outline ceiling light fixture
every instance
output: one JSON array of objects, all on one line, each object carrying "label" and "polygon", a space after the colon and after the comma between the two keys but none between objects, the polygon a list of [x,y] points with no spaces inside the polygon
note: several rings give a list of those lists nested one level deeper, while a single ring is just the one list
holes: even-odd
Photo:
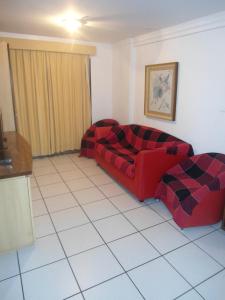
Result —
[{"label": "ceiling light fixture", "polygon": [[62,20],[62,24],[64,28],[65,27],[68,31],[72,33],[73,32],[80,28],[81,27],[81,23],[80,21],[75,19],[66,18]]},{"label": "ceiling light fixture", "polygon": [[63,18],[61,22],[63,27],[67,29],[68,31],[72,33],[79,29],[81,26],[86,24],[88,22],[84,19],[77,19],[72,16],[73,17],[70,16]]}]

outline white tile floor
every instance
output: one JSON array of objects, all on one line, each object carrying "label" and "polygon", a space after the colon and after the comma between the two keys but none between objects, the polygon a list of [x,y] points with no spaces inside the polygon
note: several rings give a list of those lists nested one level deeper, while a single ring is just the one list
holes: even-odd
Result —
[{"label": "white tile floor", "polygon": [[142,203],[138,201],[97,166],[94,160],[79,157],[74,154],[34,160],[34,174],[31,179],[33,202],[34,222],[37,240],[34,245],[0,256],[0,300],[130,300],[150,299],[157,300],[168,300],[172,299],[189,300],[225,300],[225,232],[221,231],[219,224],[208,226],[180,230],[172,219],[170,214],[163,203],[149,199]]}]

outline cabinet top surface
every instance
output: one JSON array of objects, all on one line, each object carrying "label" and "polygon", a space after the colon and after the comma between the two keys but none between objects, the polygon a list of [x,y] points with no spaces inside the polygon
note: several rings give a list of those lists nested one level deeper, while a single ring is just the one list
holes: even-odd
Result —
[{"label": "cabinet top surface", "polygon": [[0,165],[0,179],[21,176],[26,175],[30,175],[32,172],[32,157],[31,150],[30,146],[22,136],[15,132],[7,132],[3,134],[6,140],[6,144],[5,142],[7,148],[3,151],[5,155],[9,156],[12,160],[12,164],[10,165]]}]

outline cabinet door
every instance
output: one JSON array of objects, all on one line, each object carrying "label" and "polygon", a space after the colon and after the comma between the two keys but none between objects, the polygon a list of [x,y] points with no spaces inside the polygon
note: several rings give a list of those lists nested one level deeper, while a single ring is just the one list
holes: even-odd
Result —
[{"label": "cabinet door", "polygon": [[23,246],[30,244],[34,241],[33,230],[32,212],[30,190],[30,180],[28,176],[24,176],[5,179],[0,180],[0,252],[8,251],[13,249],[17,249]]}]

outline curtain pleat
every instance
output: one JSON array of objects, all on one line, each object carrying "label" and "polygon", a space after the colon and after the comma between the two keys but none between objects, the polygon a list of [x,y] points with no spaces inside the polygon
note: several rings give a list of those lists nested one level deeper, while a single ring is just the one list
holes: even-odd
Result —
[{"label": "curtain pleat", "polygon": [[2,113],[3,122],[4,126],[4,131],[15,131],[15,127],[14,112],[13,108],[12,91],[10,76],[10,71],[9,58],[8,51],[7,42],[3,41],[0,41],[0,110]]},{"label": "curtain pleat", "polygon": [[34,156],[53,154],[80,148],[80,142],[83,134],[91,122],[91,108],[89,78],[89,70],[87,67],[89,58],[85,55],[80,55],[64,53],[22,50],[10,50],[10,59],[12,74],[15,103],[15,108],[17,119],[17,130],[30,142]]}]

